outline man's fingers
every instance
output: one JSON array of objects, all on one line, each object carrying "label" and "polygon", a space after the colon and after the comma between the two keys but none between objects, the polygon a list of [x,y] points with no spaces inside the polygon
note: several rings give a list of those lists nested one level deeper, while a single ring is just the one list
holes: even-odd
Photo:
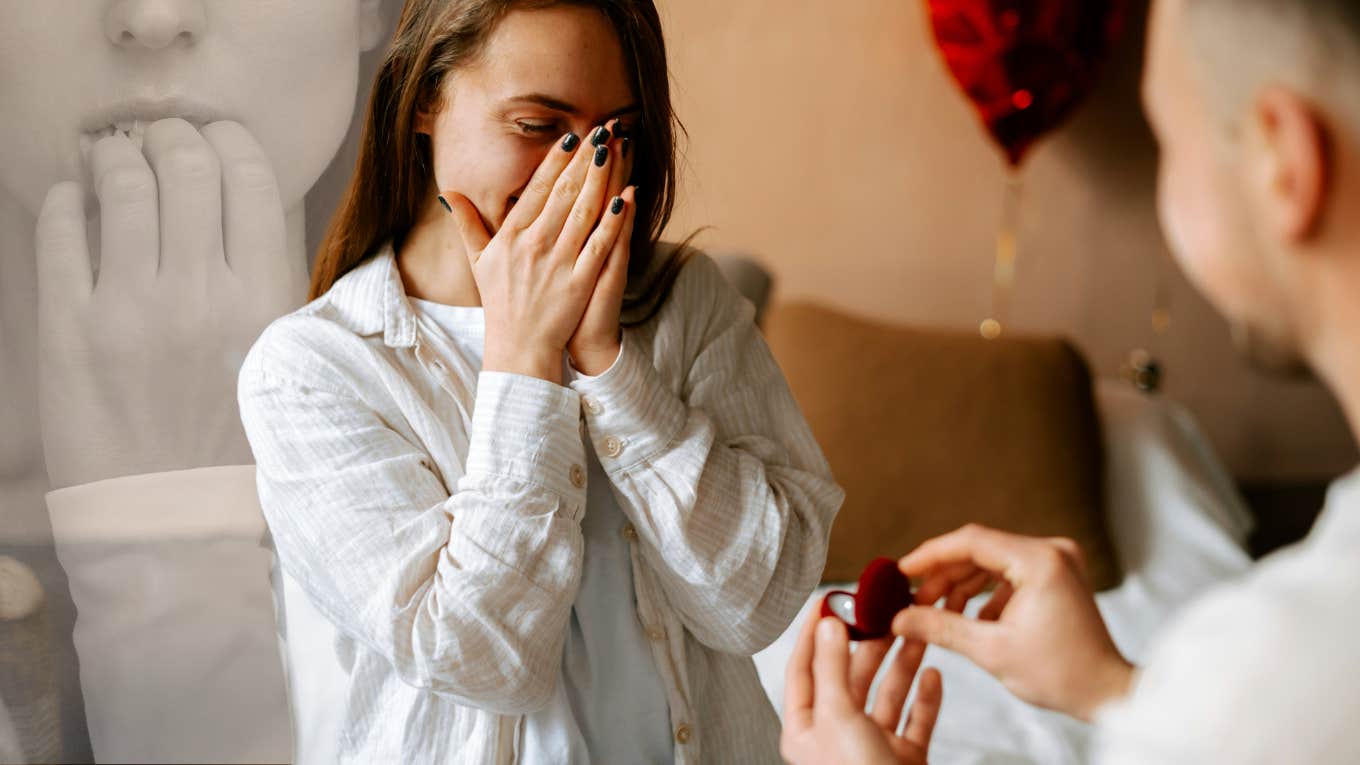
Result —
[{"label": "man's fingers", "polygon": [[908,639],[930,643],[961,654],[985,669],[990,665],[990,657],[983,654],[992,630],[998,629],[996,624],[978,622],[958,614],[937,608],[925,607],[912,607],[899,612],[892,624],[893,633]]},{"label": "man's fingers", "polygon": [[942,704],[943,691],[941,674],[935,668],[929,668],[922,674],[915,701],[910,712],[903,737],[923,751],[928,750]]},{"label": "man's fingers", "polygon": [[849,686],[849,644],[846,626],[835,617],[823,617],[818,622],[816,631],[815,652],[813,663],[815,712],[841,712],[854,709]]},{"label": "man's fingers", "polygon": [[236,273],[258,277],[268,277],[288,266],[288,259],[284,257],[286,230],[280,192],[271,162],[254,136],[237,122],[221,121],[204,126],[201,134],[218,156],[221,167],[223,195],[223,235],[226,263]]},{"label": "man's fingers", "polygon": [[91,173],[100,208],[100,263],[97,288],[125,294],[133,285],[151,283],[158,269],[160,246],[159,194],[156,177],[141,150],[126,136],[116,133],[96,142],[91,151]]},{"label": "man's fingers", "polygon": [[77,182],[61,182],[50,189],[41,208],[36,227],[36,250],[39,297],[39,306],[69,305],[71,301],[88,299],[93,287],[93,274],[88,244],[84,211],[84,191]]},{"label": "man's fingers", "polygon": [[994,580],[994,576],[989,572],[985,571],[979,571],[960,583],[949,593],[945,607],[949,611],[960,613],[965,609],[969,600],[980,593]]},{"label": "man's fingers", "polygon": [[463,195],[453,192],[445,192],[442,196],[448,206],[463,243],[465,252],[471,264],[475,264],[491,240],[491,236],[475,205]]},{"label": "man's fingers", "polygon": [[517,231],[523,231],[533,224],[544,208],[559,178],[575,159],[580,151],[582,139],[574,133],[567,133],[549,151],[507,215],[502,227]]},{"label": "man's fingers", "polygon": [[851,653],[849,683],[852,702],[856,708],[861,710],[865,708],[870,688],[882,664],[883,660],[892,647],[895,638],[886,637],[877,639],[860,641],[854,647]]},{"label": "man's fingers", "polygon": [[902,712],[926,649],[926,644],[918,641],[904,641],[893,658],[876,692],[871,714],[871,718],[884,730],[895,734],[901,721]]},{"label": "man's fingers", "polygon": [[186,280],[190,283],[199,283],[210,266],[224,264],[221,165],[216,153],[196,128],[182,119],[170,118],[157,121],[147,128],[142,148],[156,176],[159,188],[160,236],[160,261],[157,273],[160,277]]},{"label": "man's fingers", "polygon": [[969,525],[948,534],[929,540],[899,561],[899,567],[907,576],[923,576],[940,567],[960,563],[970,563],[980,568],[996,572],[1008,579],[1035,562],[1035,555],[1048,548],[1043,540],[1002,532],[976,525]]},{"label": "man's fingers", "polygon": [[1066,558],[1073,569],[1084,583],[1090,586],[1086,558],[1083,550],[1075,540],[1063,537],[1055,537],[1047,540],[1049,544],[1058,549]]},{"label": "man's fingers", "polygon": [[811,714],[814,699],[814,685],[812,667],[816,626],[821,612],[821,602],[819,601],[805,619],[785,671],[785,688],[784,701],[785,721],[789,720],[792,715]]},{"label": "man's fingers", "polygon": [[979,612],[977,618],[983,621],[995,621],[999,619],[1014,592],[1014,588],[1010,583],[1003,580],[998,586],[987,602]]},{"label": "man's fingers", "polygon": [[971,561],[946,564],[933,569],[922,580],[914,595],[914,603],[926,605],[932,605],[951,591],[960,583],[975,575],[982,570]]}]

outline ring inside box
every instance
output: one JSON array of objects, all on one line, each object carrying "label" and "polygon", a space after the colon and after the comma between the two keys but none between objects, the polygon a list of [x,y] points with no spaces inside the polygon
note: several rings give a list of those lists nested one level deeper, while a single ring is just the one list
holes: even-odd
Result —
[{"label": "ring inside box", "polygon": [[845,592],[832,592],[827,595],[826,600],[827,606],[838,617],[848,625],[855,625],[855,603],[853,594]]},{"label": "ring inside box", "polygon": [[822,602],[822,616],[835,616],[847,625],[850,639],[856,641],[880,638],[890,636],[892,620],[897,613],[911,605],[913,597],[910,581],[899,569],[895,561],[888,558],[879,558],[869,564],[861,575],[856,592],[834,591],[827,593]]}]

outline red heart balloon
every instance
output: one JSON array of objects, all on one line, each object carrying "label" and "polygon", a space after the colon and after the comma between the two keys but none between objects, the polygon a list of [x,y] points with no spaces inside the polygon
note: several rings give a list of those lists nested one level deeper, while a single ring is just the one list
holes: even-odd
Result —
[{"label": "red heart balloon", "polygon": [[1068,117],[1093,89],[1100,66],[1124,27],[1125,0],[927,0],[934,34],[945,62],[1012,165],[1018,166],[1033,143]]},{"label": "red heart balloon", "polygon": [[829,592],[822,601],[821,616],[835,616],[847,624],[850,640],[873,639],[890,635],[892,619],[901,610],[910,606],[913,599],[910,581],[900,570],[892,558],[879,558],[870,563],[861,574],[856,592],[836,591]]}]

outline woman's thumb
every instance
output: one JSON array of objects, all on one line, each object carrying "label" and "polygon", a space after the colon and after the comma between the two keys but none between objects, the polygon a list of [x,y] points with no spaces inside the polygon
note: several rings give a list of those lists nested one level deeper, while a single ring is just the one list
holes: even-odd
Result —
[{"label": "woman's thumb", "polygon": [[476,207],[464,196],[455,192],[445,192],[438,198],[454,219],[457,226],[469,259],[475,263],[480,254],[490,242],[491,236]]}]

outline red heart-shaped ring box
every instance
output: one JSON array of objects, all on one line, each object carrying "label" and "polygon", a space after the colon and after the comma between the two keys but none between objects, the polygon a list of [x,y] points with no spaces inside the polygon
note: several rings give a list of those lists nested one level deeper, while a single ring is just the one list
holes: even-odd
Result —
[{"label": "red heart-shaped ring box", "polygon": [[821,615],[837,617],[847,625],[850,639],[858,641],[885,637],[891,634],[891,625],[895,614],[913,604],[913,595],[910,581],[900,570],[895,559],[879,558],[870,563],[861,574],[856,592],[830,591],[823,600]]}]

